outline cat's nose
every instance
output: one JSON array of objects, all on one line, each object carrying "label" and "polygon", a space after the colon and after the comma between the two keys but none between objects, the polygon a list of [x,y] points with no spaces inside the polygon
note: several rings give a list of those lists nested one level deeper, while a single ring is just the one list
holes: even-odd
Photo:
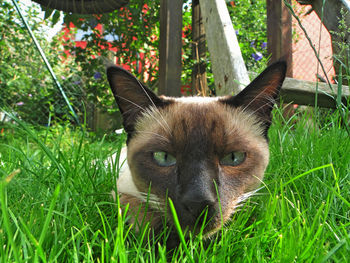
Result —
[{"label": "cat's nose", "polygon": [[212,213],[212,211],[215,207],[216,202],[216,198],[214,194],[210,191],[208,189],[202,190],[204,189],[193,189],[186,191],[181,199],[181,202],[184,208],[190,213],[192,217],[196,218],[199,217],[207,208],[210,216]]}]

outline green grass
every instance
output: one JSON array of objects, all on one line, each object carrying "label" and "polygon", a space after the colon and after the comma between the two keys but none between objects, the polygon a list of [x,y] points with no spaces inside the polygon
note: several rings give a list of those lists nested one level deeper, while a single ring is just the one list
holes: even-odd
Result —
[{"label": "green grass", "polygon": [[[146,223],[137,234],[125,223],[127,216],[111,198],[110,193],[115,187],[116,170],[104,168],[103,161],[110,153],[118,151],[125,139],[117,137],[106,140],[95,138],[90,134],[59,127],[38,130],[24,125],[5,126],[0,138],[0,262],[164,262],[171,260],[177,262],[350,262],[350,140],[336,113],[322,117],[322,126],[315,128],[315,117],[310,120],[306,114],[295,115],[292,119],[283,121],[280,112],[276,111],[276,117],[270,132],[271,161],[265,176],[264,187],[233,216],[233,220],[217,235],[205,240],[201,234],[182,242],[172,255],[166,251],[163,241],[154,236]],[[161,234],[167,236],[167,229]]]}]

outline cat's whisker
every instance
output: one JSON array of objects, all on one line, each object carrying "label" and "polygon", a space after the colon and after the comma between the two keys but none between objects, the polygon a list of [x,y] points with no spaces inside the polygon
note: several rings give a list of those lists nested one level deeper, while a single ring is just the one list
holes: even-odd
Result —
[{"label": "cat's whisker", "polygon": [[263,99],[267,101],[267,102],[263,104],[259,107],[257,108],[253,111],[249,113],[249,117],[255,114],[256,114],[256,112],[260,111],[260,110],[268,105],[272,106],[271,107],[275,104],[275,100],[272,97],[268,96],[264,98]]},{"label": "cat's whisker", "polygon": [[151,193],[143,192],[139,192],[140,196],[141,194],[142,196],[147,198],[151,200],[153,199],[154,200],[159,200],[159,198],[155,195]]},{"label": "cat's whisker", "polygon": [[[246,117],[246,119],[248,119],[252,117],[257,112],[263,108],[270,104],[272,105],[276,102],[272,101],[270,101],[266,102],[266,103],[262,105],[258,108],[253,111],[249,111],[245,110],[248,114]],[[266,119],[264,120],[266,124],[271,124],[271,120]],[[232,130],[227,133],[228,136],[234,133],[235,131],[236,130]],[[233,142],[228,142],[228,145],[233,144],[237,143],[235,142],[237,141],[231,141]]]},{"label": "cat's whisker", "polygon": [[[275,102],[273,98],[269,96],[268,95],[265,99],[267,102],[263,104],[259,107],[254,110],[255,111],[247,110],[247,107],[244,107],[242,110],[242,112],[246,112],[245,120],[249,120],[253,116],[259,111],[263,108],[267,106],[267,105],[271,105],[271,108],[275,103]],[[235,129],[233,129],[228,132],[227,131],[227,136],[229,136],[236,132]],[[271,121],[268,119],[266,119],[264,120],[266,124],[271,124]],[[228,142],[228,144],[236,143],[236,141],[232,141],[234,142]]]},{"label": "cat's whisker", "polygon": [[142,131],[143,134],[150,134],[154,135],[158,137],[167,143],[171,142],[170,141],[169,139],[164,136],[154,132],[146,131]]},{"label": "cat's whisker", "polygon": [[138,79],[134,79],[136,80],[138,84],[141,88],[145,94],[146,96],[152,104],[154,108],[157,108],[154,102],[151,98],[142,84]]},{"label": "cat's whisker", "polygon": [[[243,210],[241,208],[237,208],[237,210],[235,206],[234,209],[231,213],[229,217],[231,218],[229,219],[232,219],[234,215],[241,212]],[[224,223],[224,227],[225,225],[230,223],[230,221],[228,221]]]},{"label": "cat's whisker", "polygon": [[[262,96],[262,94],[266,94],[266,90],[264,89],[263,89],[247,104],[243,109],[244,112],[253,102],[256,102],[256,99],[260,99],[261,97],[265,97],[267,96]],[[271,92],[274,94],[276,94],[276,92]]]},{"label": "cat's whisker", "polygon": [[251,197],[253,196],[260,195],[259,193],[256,193],[260,190],[265,187],[261,187],[259,188],[254,190],[246,193],[242,195],[236,199],[236,203],[234,207],[235,212],[242,210],[237,208],[247,207],[251,207],[248,205],[250,204],[258,205],[258,203],[257,202],[249,201],[251,202],[247,205],[245,202]]},{"label": "cat's whisker", "polygon": [[158,197],[152,194],[151,194],[140,192],[140,194],[143,198],[145,203],[146,202],[149,202],[147,203],[157,205],[157,207],[164,207],[165,205],[160,201]]},{"label": "cat's whisker", "polygon": [[149,95],[142,84],[138,79],[135,80],[139,83],[138,84],[146,95],[148,99],[149,99],[153,106],[159,114],[161,118],[166,125],[170,134],[171,134],[171,130],[168,124],[164,118],[160,111],[156,106],[154,102]]},{"label": "cat's whisker", "polygon": [[[127,193],[130,199],[136,200],[140,200],[140,199],[144,202],[148,202],[149,204],[153,204],[160,207],[162,206],[160,201],[158,197],[153,194],[145,193],[144,192],[128,191],[128,193]],[[123,194],[123,192],[119,192],[119,194]]]},{"label": "cat's whisker", "polygon": [[261,110],[263,108],[269,105],[271,106],[276,102],[272,101],[271,97],[270,99],[266,98],[265,101],[266,99],[266,103],[262,104],[261,106],[257,108],[253,111],[249,112],[249,117],[255,114]]},{"label": "cat's whisker", "polygon": [[243,194],[237,198],[237,202],[238,204],[243,202],[245,201],[252,196],[256,195],[256,192],[260,190],[261,188],[254,190]]},{"label": "cat's whisker", "polygon": [[[167,123],[165,122],[167,127],[164,126],[161,121],[152,114],[148,114],[156,121],[157,121],[164,130],[169,133],[170,136],[171,132],[169,127]],[[122,96],[118,95],[116,95],[117,97],[126,101],[137,107],[139,109],[143,111],[145,111],[145,109],[141,106],[130,100]],[[155,107],[154,108],[160,115],[164,121],[165,121],[159,110]],[[127,111],[122,114],[128,113],[128,111]],[[132,111],[132,109],[129,110]]]},{"label": "cat's whisker", "polygon": [[171,133],[171,129],[164,117],[161,112],[158,108],[154,108],[156,109],[156,111],[162,119],[164,123],[167,127],[170,135]]},{"label": "cat's whisker", "polygon": [[257,192],[265,188],[267,186],[265,185],[262,186],[254,190],[256,192]]},{"label": "cat's whisker", "polygon": [[142,110],[144,110],[144,108],[138,104],[122,96],[118,95],[116,95],[117,97],[126,101],[130,103],[138,108]]},{"label": "cat's whisker", "polygon": [[[145,111],[149,114],[148,115],[157,120],[157,121],[168,134],[171,135],[171,130],[167,122],[166,121],[158,108],[153,108],[151,109],[153,110],[149,109]],[[158,119],[156,115],[154,114],[158,114],[159,115],[161,119]],[[161,124],[162,123],[166,126],[164,126]]]},{"label": "cat's whisker", "polygon": [[263,196],[268,195],[268,193],[256,193],[252,196]]},{"label": "cat's whisker", "polygon": [[245,202],[249,197],[250,196],[246,197],[240,197],[236,200],[237,204],[237,205],[241,205],[240,204]]},{"label": "cat's whisker", "polygon": [[[247,192],[247,194],[255,195],[260,194],[256,192],[258,192],[264,188],[265,188],[265,185],[262,186],[254,190]],[[260,179],[258,177],[255,178]]]},{"label": "cat's whisker", "polygon": [[237,204],[234,206],[234,210],[237,211],[237,208],[239,208],[244,206],[244,204]]}]

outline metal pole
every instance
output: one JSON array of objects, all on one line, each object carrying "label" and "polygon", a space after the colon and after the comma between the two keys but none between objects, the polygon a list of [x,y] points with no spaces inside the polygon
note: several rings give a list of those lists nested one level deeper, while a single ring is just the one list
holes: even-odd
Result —
[{"label": "metal pole", "polygon": [[53,71],[52,67],[51,67],[49,62],[46,57],[46,56],[37,40],[29,26],[16,2],[16,0],[12,0],[12,1],[26,28],[30,35],[46,66],[54,82],[59,90],[71,112],[75,120],[80,127],[80,122],[77,116],[77,115],[71,105],[70,102],[65,93],[56,77],[55,73]]}]

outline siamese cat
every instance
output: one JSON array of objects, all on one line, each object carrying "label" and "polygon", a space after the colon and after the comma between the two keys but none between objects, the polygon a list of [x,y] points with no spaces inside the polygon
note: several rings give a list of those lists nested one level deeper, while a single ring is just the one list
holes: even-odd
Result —
[{"label": "siamese cat", "polygon": [[160,231],[165,217],[171,226],[172,216],[167,208],[168,197],[173,201],[182,228],[196,232],[195,226],[202,220],[205,212],[207,220],[204,230],[207,235],[214,233],[229,220],[238,205],[256,191],[262,180],[269,160],[268,131],[271,121],[271,111],[276,101],[286,73],[286,62],[276,62],[264,71],[236,96],[212,97],[183,97],[179,98],[158,96],[146,87],[129,72],[119,67],[112,66],[107,69],[108,81],[123,118],[123,125],[127,135],[127,148],[122,150],[120,162],[127,159],[121,168],[117,184],[117,188],[121,204],[128,204],[133,224],[145,217],[156,231]]}]

